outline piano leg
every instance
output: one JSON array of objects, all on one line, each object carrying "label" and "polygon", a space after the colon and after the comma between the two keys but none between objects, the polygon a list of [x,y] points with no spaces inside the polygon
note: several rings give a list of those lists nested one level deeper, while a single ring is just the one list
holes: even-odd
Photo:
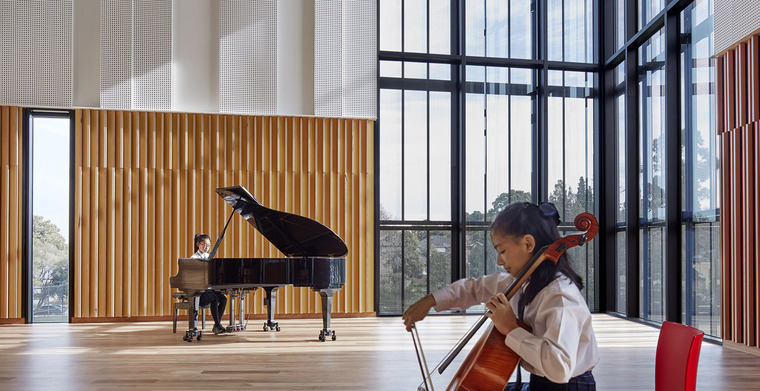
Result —
[{"label": "piano leg", "polygon": [[332,308],[332,302],[334,294],[338,289],[322,289],[318,291],[321,297],[322,307],[323,328],[320,332],[319,336],[319,340],[323,342],[329,337],[333,340],[336,340],[336,334],[334,330],[330,331],[330,324]]},{"label": "piano leg", "polygon": [[275,286],[273,287],[264,287],[266,294],[264,304],[267,306],[268,318],[263,327],[263,331],[273,330],[280,331],[280,328],[277,322],[274,321],[274,317],[276,302],[276,293],[280,286]]},{"label": "piano leg", "polygon": [[201,341],[202,337],[202,331],[197,329],[197,316],[200,305],[199,307],[200,296],[194,296],[187,299],[192,303],[191,307],[188,311],[188,329],[183,339],[188,342],[192,342],[194,338],[198,340],[196,341]]},{"label": "piano leg", "polygon": [[226,331],[230,333],[234,332],[245,331],[245,325],[243,322],[243,318],[245,313],[243,303],[245,296],[248,292],[248,290],[238,289],[225,290],[225,292],[229,297],[230,306],[229,325]]}]

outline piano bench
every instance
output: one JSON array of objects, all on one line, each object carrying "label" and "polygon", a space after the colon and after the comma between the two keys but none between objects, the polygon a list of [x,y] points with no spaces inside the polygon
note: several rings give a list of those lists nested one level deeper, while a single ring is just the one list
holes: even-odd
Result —
[{"label": "piano bench", "polygon": [[[179,310],[184,310],[188,311],[188,317],[192,315],[189,312],[193,308],[193,303],[189,301],[187,295],[182,292],[176,292],[171,295],[179,301],[174,301],[173,308],[173,333],[176,333],[177,325],[177,318]],[[206,317],[205,310],[210,308],[210,304],[198,308],[201,317],[202,329],[205,329],[205,319]],[[196,297],[192,300],[196,300],[199,298]],[[196,322],[197,324],[197,317]]]}]

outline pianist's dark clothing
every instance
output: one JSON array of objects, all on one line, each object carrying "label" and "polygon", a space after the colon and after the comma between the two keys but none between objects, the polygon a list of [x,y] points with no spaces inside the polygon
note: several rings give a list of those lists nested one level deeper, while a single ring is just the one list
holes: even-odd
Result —
[{"label": "pianist's dark clothing", "polygon": [[227,299],[225,295],[219,291],[213,290],[207,290],[202,293],[200,297],[200,301],[199,305],[202,307],[210,304],[210,310],[216,326],[222,327],[221,322],[227,303]]},{"label": "pianist's dark clothing", "polygon": [[[227,299],[225,295],[219,291],[211,290],[205,290],[200,297],[200,307],[209,306],[216,327],[223,328],[221,322],[227,303]],[[192,258],[204,259],[208,259],[208,254],[199,251],[193,254]]]}]

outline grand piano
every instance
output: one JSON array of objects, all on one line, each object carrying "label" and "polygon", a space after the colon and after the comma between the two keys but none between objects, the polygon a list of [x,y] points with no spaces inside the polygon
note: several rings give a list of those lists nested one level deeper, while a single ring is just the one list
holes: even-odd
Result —
[{"label": "grand piano", "polygon": [[[178,260],[178,274],[170,278],[170,285],[186,294],[193,307],[189,314],[196,310],[197,298],[205,290],[239,291],[254,290],[261,286],[266,292],[265,302],[268,312],[268,318],[263,329],[280,329],[274,318],[277,289],[284,286],[310,287],[321,295],[323,327],[319,334],[319,340],[324,342],[327,338],[336,339],[335,331],[330,329],[333,294],[345,284],[345,256],[348,250],[343,240],[330,229],[318,222],[305,217],[264,207],[242,186],[216,188],[216,193],[234,209],[207,259],[182,258]],[[216,258],[215,255],[232,218],[236,213],[242,216],[288,258]],[[189,316],[188,329],[183,339],[190,342],[195,338],[200,341],[203,332],[198,331],[195,316]],[[234,316],[234,303],[232,309],[231,320]]]}]

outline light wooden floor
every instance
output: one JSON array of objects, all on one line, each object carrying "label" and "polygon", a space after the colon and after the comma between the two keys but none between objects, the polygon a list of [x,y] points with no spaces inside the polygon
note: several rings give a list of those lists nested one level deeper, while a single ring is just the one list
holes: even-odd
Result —
[{"label": "light wooden floor", "polygon": [[[184,343],[182,333],[172,334],[170,322],[139,323],[0,325],[0,390],[241,390],[414,390],[422,380],[412,342],[399,317],[332,319],[332,326],[337,332],[337,341],[318,342],[317,337],[322,320],[280,320],[281,332],[263,332],[262,321],[249,321],[247,332],[219,336],[208,333],[201,342]],[[653,390],[654,360],[658,329],[605,315],[594,315],[594,324],[603,359],[594,371],[600,390]],[[760,389],[760,357],[704,342],[699,363],[698,390],[739,390]],[[430,316],[417,326],[428,360],[437,363],[477,317],[471,316]],[[439,377],[436,389],[444,389],[448,380]],[[450,378],[457,367],[452,366],[443,375]]]}]

